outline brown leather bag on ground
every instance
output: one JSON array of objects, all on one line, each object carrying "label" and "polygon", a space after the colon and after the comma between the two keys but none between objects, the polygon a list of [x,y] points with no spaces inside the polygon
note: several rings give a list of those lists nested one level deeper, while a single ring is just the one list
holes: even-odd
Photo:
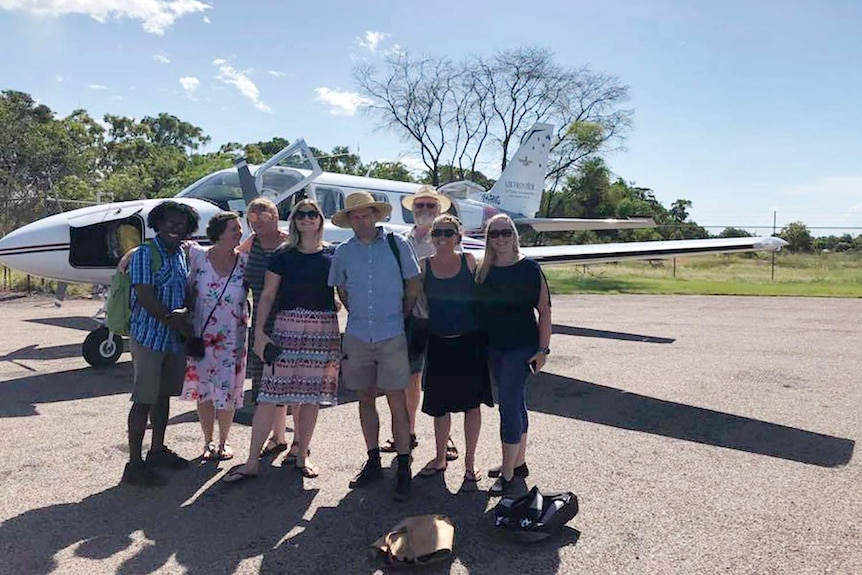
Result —
[{"label": "brown leather bag on ground", "polygon": [[406,518],[377,540],[372,546],[375,550],[375,555],[382,557],[385,562],[392,565],[407,566],[417,566],[443,560],[451,557],[454,543],[454,524],[448,517],[441,515],[425,515]]}]

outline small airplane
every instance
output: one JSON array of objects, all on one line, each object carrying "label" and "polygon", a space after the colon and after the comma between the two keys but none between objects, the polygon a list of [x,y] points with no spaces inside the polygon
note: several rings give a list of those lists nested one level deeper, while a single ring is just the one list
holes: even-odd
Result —
[{"label": "small airplane", "polygon": [[[307,145],[301,139],[280,151],[261,166],[250,166],[241,158],[235,167],[208,174],[178,193],[175,199],[194,207],[200,215],[199,235],[191,238],[203,244],[209,243],[203,232],[210,218],[224,210],[245,211],[245,206],[258,196],[270,197],[278,208],[282,227],[287,228],[286,216],[299,198],[314,197],[324,213],[325,241],[337,244],[350,238],[353,231],[332,226],[330,218],[344,206],[344,197],[357,190],[369,191],[377,200],[393,204],[392,214],[382,225],[387,231],[406,232],[413,226],[413,213],[402,206],[401,199],[418,191],[419,184],[323,172]],[[24,226],[0,238],[0,264],[36,276],[72,283],[109,284],[121,256],[118,229],[122,226],[135,226],[142,242],[155,236],[145,223],[150,210],[164,199],[149,199],[95,205],[50,216]],[[469,234],[481,234],[485,222],[497,212],[507,212],[519,227],[529,227],[539,232],[654,227],[651,218],[606,219],[536,218],[544,185],[553,127],[547,124],[535,124],[513,156],[519,161],[510,162],[493,187],[487,191],[472,182],[453,182],[437,188],[454,200],[452,210],[461,220],[466,233],[461,248],[481,257],[485,242]],[[777,250],[787,243],[775,237],[739,238],[526,247],[521,252],[543,265],[574,262],[584,264],[636,259],[659,259],[685,255]],[[101,327],[90,333],[83,345],[83,356],[93,365],[109,365],[117,360],[123,349],[121,337]]]}]

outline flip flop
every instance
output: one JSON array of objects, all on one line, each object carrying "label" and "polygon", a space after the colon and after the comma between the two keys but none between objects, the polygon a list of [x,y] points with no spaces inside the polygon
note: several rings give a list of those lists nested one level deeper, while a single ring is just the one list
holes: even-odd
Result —
[{"label": "flip flop", "polygon": [[282,443],[270,439],[265,447],[261,452],[260,457],[268,457],[275,456],[287,450],[289,445],[286,442]]},{"label": "flip flop", "polygon": [[459,456],[458,450],[451,437],[450,436],[447,443],[446,454],[446,460],[451,461],[458,460]]},{"label": "flip flop", "polygon": [[434,467],[432,462],[431,462],[418,472],[418,476],[422,478],[429,478],[434,476],[445,472],[447,468],[446,467],[440,468]]},{"label": "flip flop", "polygon": [[[281,465],[296,465],[297,459],[297,454],[292,453],[288,453],[284,459]],[[290,447],[291,449],[298,446],[298,442],[293,442]],[[310,448],[307,451],[306,457],[309,457],[311,453]]]},{"label": "flip flop", "polygon": [[206,444],[201,459],[205,462],[213,461],[218,460],[218,451],[216,446],[214,442],[209,442],[211,443]]},{"label": "flip flop", "polygon": [[481,472],[473,470],[466,470],[464,476],[464,482],[478,483],[482,478]]},{"label": "flip flop", "polygon": [[256,479],[259,475],[257,474],[246,473],[241,470],[242,465],[240,465],[230,469],[223,477],[221,481],[228,485],[236,485],[252,479]]}]

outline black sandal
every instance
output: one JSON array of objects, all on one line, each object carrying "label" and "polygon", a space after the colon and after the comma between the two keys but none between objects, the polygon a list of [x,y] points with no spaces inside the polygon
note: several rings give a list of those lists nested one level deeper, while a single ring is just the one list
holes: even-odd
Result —
[{"label": "black sandal", "polygon": [[[288,455],[284,458],[283,465],[295,465],[297,461],[297,454],[292,453],[288,453]],[[291,451],[294,447],[298,447],[298,442],[294,441],[290,447]],[[311,453],[310,448],[307,451],[306,457],[309,457]]]}]

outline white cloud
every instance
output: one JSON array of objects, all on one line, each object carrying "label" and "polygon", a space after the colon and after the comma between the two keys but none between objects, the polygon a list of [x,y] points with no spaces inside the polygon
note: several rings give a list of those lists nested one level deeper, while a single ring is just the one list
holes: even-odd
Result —
[{"label": "white cloud", "polygon": [[280,71],[268,70],[268,74],[275,77],[285,77],[287,73]]},{"label": "white cloud", "polygon": [[111,98],[111,100],[118,101],[122,101],[123,99],[123,97],[119,95],[112,95]]},{"label": "white cloud", "polygon": [[73,14],[86,14],[102,24],[111,18],[140,20],[145,31],[152,34],[163,35],[166,29],[170,28],[176,20],[188,14],[202,12],[213,7],[199,0],[0,0],[0,10],[19,11],[39,16],[58,17]]},{"label": "white cloud", "polygon": [[60,83],[64,81],[64,77],[60,75],[57,75],[55,76],[56,82]]},{"label": "white cloud", "polygon": [[369,105],[372,101],[357,93],[340,91],[324,87],[314,89],[317,95],[316,99],[330,106],[330,113],[334,115],[340,115],[353,116],[359,107]]},{"label": "white cloud", "polygon": [[156,54],[152,57],[154,61],[155,61],[162,64],[168,64],[170,63],[170,59],[166,56],[162,54]]},{"label": "white cloud", "polygon": [[108,90],[108,87],[104,85],[98,84],[90,84],[87,86],[89,89],[96,90]]},{"label": "white cloud", "polygon": [[223,59],[216,59],[212,63],[219,68],[217,79],[224,83],[232,85],[238,89],[242,95],[251,100],[256,108],[261,111],[271,113],[271,108],[261,100],[258,88],[246,73],[236,70]]},{"label": "white cloud", "polygon": [[180,77],[179,81],[186,94],[191,100],[196,101],[195,92],[198,87],[200,83],[197,77]]},{"label": "white cloud", "polygon": [[211,24],[211,20],[206,16],[203,17],[203,22],[207,24]]},{"label": "white cloud", "polygon": [[411,172],[417,173],[426,172],[428,169],[424,162],[419,158],[408,156],[404,155],[406,156],[402,156],[396,160],[402,164]]},{"label": "white cloud", "polygon": [[364,38],[357,38],[357,42],[359,46],[368,50],[372,53],[375,53],[380,43],[385,39],[391,36],[391,34],[374,31],[366,31]]}]

